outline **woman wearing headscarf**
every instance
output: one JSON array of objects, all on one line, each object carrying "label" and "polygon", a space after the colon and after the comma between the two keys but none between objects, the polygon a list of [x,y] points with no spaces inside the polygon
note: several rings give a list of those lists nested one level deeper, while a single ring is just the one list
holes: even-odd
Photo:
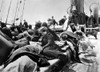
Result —
[{"label": "woman wearing headscarf", "polygon": [[[65,31],[65,32],[61,33],[60,37],[65,42],[66,45],[68,45],[70,49],[69,49],[71,51],[69,55],[71,55],[71,60],[75,62],[76,61],[76,62],[80,62],[80,60],[78,56],[78,46],[77,46],[77,42],[78,42],[76,34],[74,34],[73,32],[70,32],[70,31]],[[71,55],[72,54],[72,55]]]},{"label": "woman wearing headscarf", "polygon": [[61,40],[60,39],[54,31],[49,28],[46,22],[44,22],[43,21],[42,26],[47,27],[47,28],[52,35],[54,36],[54,40],[57,41]]},{"label": "woman wearing headscarf", "polygon": [[[59,51],[61,50],[58,45],[56,45],[54,41],[54,37],[49,31],[47,27],[41,27],[39,30],[39,31],[42,35],[42,36],[40,40],[40,41],[42,44],[40,45],[44,48],[43,49],[41,53],[42,54],[45,56],[49,57],[50,58],[57,58],[60,60],[52,66],[50,67],[55,67],[54,71],[53,69],[54,72],[57,72],[62,69],[67,62],[66,56],[62,53],[64,52]],[[52,70],[51,71],[49,72],[53,72],[52,71]],[[51,69],[52,69],[52,68],[51,68]]]}]

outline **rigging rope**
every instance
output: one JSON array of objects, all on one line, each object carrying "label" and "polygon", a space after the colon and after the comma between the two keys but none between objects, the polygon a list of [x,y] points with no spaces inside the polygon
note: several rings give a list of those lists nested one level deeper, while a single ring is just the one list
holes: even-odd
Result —
[{"label": "rigging rope", "polygon": [[19,0],[17,0],[16,11],[15,10],[14,22],[12,23],[15,23],[18,10],[18,8]]},{"label": "rigging rope", "polygon": [[10,10],[12,2],[12,0],[10,0],[10,4],[8,10],[7,17],[6,18],[6,22],[4,23],[7,23]]},{"label": "rigging rope", "polygon": [[0,13],[0,17],[1,15],[0,20],[1,22],[2,20],[2,9],[4,1],[2,0],[1,2]]},{"label": "rigging rope", "polygon": [[24,0],[23,8],[21,17],[20,22],[22,22],[24,13],[25,5],[25,1],[27,0]]},{"label": "rigging rope", "polygon": [[14,20],[14,24],[15,22],[15,21],[20,20],[21,23],[23,19],[24,10],[25,2],[25,0],[16,0],[18,1],[17,4],[15,15]]}]

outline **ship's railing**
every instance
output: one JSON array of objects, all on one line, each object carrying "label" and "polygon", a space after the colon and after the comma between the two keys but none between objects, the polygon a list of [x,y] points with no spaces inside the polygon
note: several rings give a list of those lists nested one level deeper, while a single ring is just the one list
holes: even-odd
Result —
[{"label": "ship's railing", "polygon": [[87,32],[91,32],[95,30],[100,32],[100,27],[96,27],[94,28],[90,27],[90,29],[88,26],[88,28],[84,25],[79,25],[79,29],[81,29],[83,27],[86,33]]},{"label": "ship's railing", "polygon": [[86,28],[86,31],[92,32],[93,30],[100,31],[100,27],[95,27],[97,28]]}]

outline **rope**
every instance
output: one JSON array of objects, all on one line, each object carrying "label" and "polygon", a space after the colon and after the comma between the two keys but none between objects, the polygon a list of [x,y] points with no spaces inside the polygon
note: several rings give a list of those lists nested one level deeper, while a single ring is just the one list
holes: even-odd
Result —
[{"label": "rope", "polygon": [[[23,3],[22,2],[22,0],[17,0],[16,13],[15,11],[14,23],[15,23],[17,17],[19,21],[19,18],[21,23],[23,19],[24,10],[25,2],[25,0],[23,0]],[[24,5],[21,5],[22,3]],[[22,14],[21,15],[21,16],[18,15]],[[21,8],[22,8],[22,9],[21,10]]]},{"label": "rope", "polygon": [[10,10],[12,2],[12,0],[10,0],[10,4],[8,10],[6,21],[5,23],[7,23]]},{"label": "rope", "polygon": [[15,13],[14,20],[14,24],[16,20],[17,11],[18,13],[18,8],[19,0],[17,0],[17,4]]},{"label": "rope", "polygon": [[25,1],[27,0],[24,0],[23,8],[21,17],[20,22],[22,22],[24,13],[25,5]]}]

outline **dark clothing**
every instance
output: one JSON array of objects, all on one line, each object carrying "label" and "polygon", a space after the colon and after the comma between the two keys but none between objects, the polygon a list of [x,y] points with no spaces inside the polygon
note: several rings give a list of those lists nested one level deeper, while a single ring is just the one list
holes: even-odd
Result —
[{"label": "dark clothing", "polygon": [[6,39],[12,43],[14,43],[14,41],[9,37],[1,31],[0,30],[0,35],[4,37]]},{"label": "dark clothing", "polygon": [[46,26],[49,31],[53,36],[55,41],[60,41],[60,39],[57,34],[46,25],[44,25],[45,28]]},{"label": "dark clothing", "polygon": [[36,41],[36,42],[40,40],[38,39],[42,36],[41,35],[36,28],[35,30],[34,28],[33,33],[33,37],[32,41]]},{"label": "dark clothing", "polygon": [[25,21],[23,25],[26,27],[24,28],[28,28],[28,23],[26,22]]},{"label": "dark clothing", "polygon": [[0,31],[0,65],[3,64],[4,61],[8,59],[7,58],[11,51],[15,46],[15,45],[12,40],[8,37],[6,36]]},{"label": "dark clothing", "polygon": [[28,56],[35,61],[38,61],[39,60],[39,56],[33,53],[33,52],[32,48],[31,48],[27,46],[20,48],[16,50],[14,48],[12,51],[10,55],[8,60],[5,62],[5,66],[10,63],[14,61],[20,57],[24,55],[27,55]]},{"label": "dark clothing", "polygon": [[58,23],[54,20],[56,19],[52,19],[52,23],[53,25],[57,24],[58,26]]},{"label": "dark clothing", "polygon": [[55,44],[53,35],[50,33],[49,33],[43,37],[41,42],[42,42],[43,49],[42,54],[50,58],[58,58],[60,54],[61,56],[63,53],[62,51],[61,53],[61,48],[57,45]]},{"label": "dark clothing", "polygon": [[64,24],[66,20],[63,18],[59,21],[59,25],[63,25]]},{"label": "dark clothing", "polygon": [[16,60],[22,56],[27,56],[38,64],[38,66],[42,67],[50,64],[47,62],[47,58],[46,60],[43,55],[38,54],[39,50],[38,48],[33,45],[34,46],[28,45],[17,49],[13,49],[10,55],[9,56],[8,60],[5,62],[5,66],[6,66],[10,63]]},{"label": "dark clothing", "polygon": [[1,28],[6,27],[6,23],[0,22],[1,26]]},{"label": "dark clothing", "polygon": [[18,31],[18,33],[22,33],[22,26],[20,25],[18,26],[16,26],[16,27]]},{"label": "dark clothing", "polygon": [[12,35],[10,29],[9,29],[6,27],[2,28],[1,31],[9,37],[12,38]]},{"label": "dark clothing", "polygon": [[[58,72],[62,70],[64,66],[68,63],[70,63],[70,62],[73,58],[73,54],[70,48],[67,48],[66,53],[66,57],[60,55],[58,58],[61,60],[59,60],[48,68],[45,72]],[[52,54],[53,56],[53,54],[56,55],[56,51],[55,53],[51,52]]]},{"label": "dark clothing", "polygon": [[54,36],[54,40],[56,41],[60,41],[60,39],[54,31],[48,28],[49,32]]},{"label": "dark clothing", "polygon": [[49,33],[44,36],[42,38],[41,43],[42,41],[42,46],[46,48],[47,48],[47,47],[51,49],[55,49],[55,45],[56,45],[54,41],[54,36],[50,33]]},{"label": "dark clothing", "polygon": [[42,54],[46,56],[50,59],[60,58],[59,57],[60,55],[64,55],[62,54],[64,53],[58,50],[51,50],[48,48],[44,49],[42,52],[44,53]]},{"label": "dark clothing", "polygon": [[76,30],[76,28],[71,26],[72,31],[75,32]]}]

